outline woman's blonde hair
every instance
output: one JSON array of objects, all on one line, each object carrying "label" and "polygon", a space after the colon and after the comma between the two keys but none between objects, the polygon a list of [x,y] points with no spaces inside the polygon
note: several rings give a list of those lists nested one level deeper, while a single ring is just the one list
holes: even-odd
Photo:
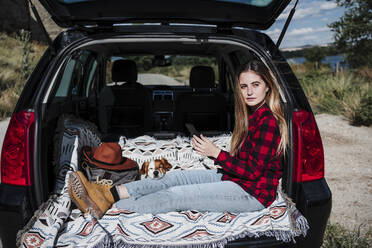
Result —
[{"label": "woman's blonde hair", "polygon": [[235,80],[235,125],[231,141],[230,150],[230,155],[236,155],[242,144],[248,135],[249,125],[248,121],[249,117],[248,109],[241,92],[239,80],[241,73],[251,71],[259,75],[269,88],[266,96],[265,101],[278,122],[281,139],[277,151],[277,155],[285,153],[288,142],[288,128],[280,100],[280,95],[276,85],[278,85],[274,76],[273,75],[263,62],[257,60],[253,60],[243,66],[236,75]]}]

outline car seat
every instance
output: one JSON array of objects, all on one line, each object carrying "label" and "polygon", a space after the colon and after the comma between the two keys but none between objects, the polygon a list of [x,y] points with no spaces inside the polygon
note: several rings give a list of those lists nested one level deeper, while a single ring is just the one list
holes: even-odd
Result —
[{"label": "car seat", "polygon": [[[141,84],[137,82],[137,66],[135,62],[131,60],[116,60],[113,65],[112,70],[112,79],[115,84],[111,87],[115,98],[114,104],[111,117],[111,132],[121,134],[130,137],[141,135],[146,131],[151,130],[152,125],[151,118],[151,108],[152,104],[150,91]],[[119,82],[124,82],[123,84],[119,84]]]},{"label": "car seat", "polygon": [[226,131],[227,126],[226,109],[226,101],[224,96],[220,93],[216,91],[215,77],[213,68],[209,66],[196,66],[191,69],[190,76],[190,85],[193,91],[179,96],[176,103],[176,121],[177,129],[182,132],[186,132],[185,123],[191,123],[200,131]]},{"label": "car seat", "polygon": [[99,93],[97,111],[98,109],[98,125],[102,133],[107,134],[110,128],[110,126],[111,119],[113,104],[114,106],[114,100],[115,98],[113,93],[111,87],[105,85]]}]

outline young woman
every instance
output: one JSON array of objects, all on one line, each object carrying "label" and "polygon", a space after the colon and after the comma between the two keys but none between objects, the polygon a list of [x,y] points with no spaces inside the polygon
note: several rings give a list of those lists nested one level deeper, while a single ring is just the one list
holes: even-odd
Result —
[{"label": "young woman", "polygon": [[204,136],[193,137],[192,144],[197,153],[214,158],[215,164],[221,166],[220,170],[197,170],[175,171],[168,172],[164,177],[158,180],[146,179],[112,187],[93,183],[88,181],[81,172],[73,172],[69,179],[69,190],[72,199],[83,212],[89,211],[94,217],[100,218],[113,205],[118,208],[126,209],[140,213],[160,213],[183,210],[244,212],[260,210],[269,206],[275,200],[277,188],[282,171],[280,164],[281,157],[285,152],[288,141],[288,134],[287,127],[280,101],[279,93],[275,83],[275,79],[263,63],[255,60],[242,67],[237,74],[235,86],[235,126],[231,141],[230,152],[221,150]]}]

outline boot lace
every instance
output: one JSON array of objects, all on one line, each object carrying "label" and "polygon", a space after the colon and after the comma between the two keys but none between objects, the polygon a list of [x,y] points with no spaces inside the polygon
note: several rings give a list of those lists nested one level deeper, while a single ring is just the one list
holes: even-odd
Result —
[{"label": "boot lace", "polygon": [[71,175],[70,178],[70,183],[72,190],[76,195],[79,199],[81,199],[83,192],[84,191],[82,187],[83,187],[80,183],[80,182],[76,176],[75,175]]},{"label": "boot lace", "polygon": [[94,183],[98,185],[108,186],[112,186],[113,185],[113,181],[108,179],[99,179],[99,176],[97,176],[96,181]]}]

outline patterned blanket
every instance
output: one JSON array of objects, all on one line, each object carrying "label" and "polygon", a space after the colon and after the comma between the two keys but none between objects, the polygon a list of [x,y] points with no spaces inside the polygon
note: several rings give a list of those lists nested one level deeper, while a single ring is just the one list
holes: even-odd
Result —
[{"label": "patterned blanket", "polygon": [[[71,209],[71,202],[67,189],[66,181],[71,170],[77,170],[76,166],[80,149],[84,145],[98,145],[99,136],[88,130],[90,125],[75,124],[68,126],[62,136],[60,157],[65,162],[67,157],[72,159],[70,169],[60,173],[64,180],[58,179],[62,183],[55,188],[60,193],[52,195],[48,201],[43,204],[23,231],[19,233],[18,245],[25,247],[222,247],[229,241],[244,237],[253,237],[268,236],[287,242],[294,241],[294,238],[300,235],[305,235],[309,227],[306,220],[295,207],[293,203],[279,190],[276,199],[270,207],[256,212],[249,212],[237,214],[228,212],[219,213],[213,212],[200,212],[192,210],[153,215],[149,214],[140,214],[123,209],[112,208],[99,221],[87,214],[83,214],[77,209]],[[140,164],[144,161],[162,157],[166,157],[173,166],[173,169],[215,169],[212,160],[193,153],[189,137],[180,137],[170,140],[156,140],[148,136],[142,136],[135,139],[126,139],[122,137],[119,143],[123,149],[123,155],[135,160]],[[210,138],[219,146],[227,150],[230,138],[228,134]],[[66,167],[66,163],[61,163],[64,167]]]},{"label": "patterned blanket", "polygon": [[[171,170],[175,170],[179,169],[183,170],[192,169],[217,169],[217,167],[212,160],[207,157],[200,155],[193,151],[192,146],[190,143],[190,138],[178,136],[177,138],[169,140],[157,140],[149,136],[141,136],[134,139],[126,139],[125,137],[121,137],[119,143],[122,148],[124,156],[136,161],[141,166],[142,163],[146,161],[150,161],[154,159],[166,158],[172,166]],[[224,134],[214,137],[208,137],[213,142],[220,148],[228,151],[231,137],[231,134]]]}]

